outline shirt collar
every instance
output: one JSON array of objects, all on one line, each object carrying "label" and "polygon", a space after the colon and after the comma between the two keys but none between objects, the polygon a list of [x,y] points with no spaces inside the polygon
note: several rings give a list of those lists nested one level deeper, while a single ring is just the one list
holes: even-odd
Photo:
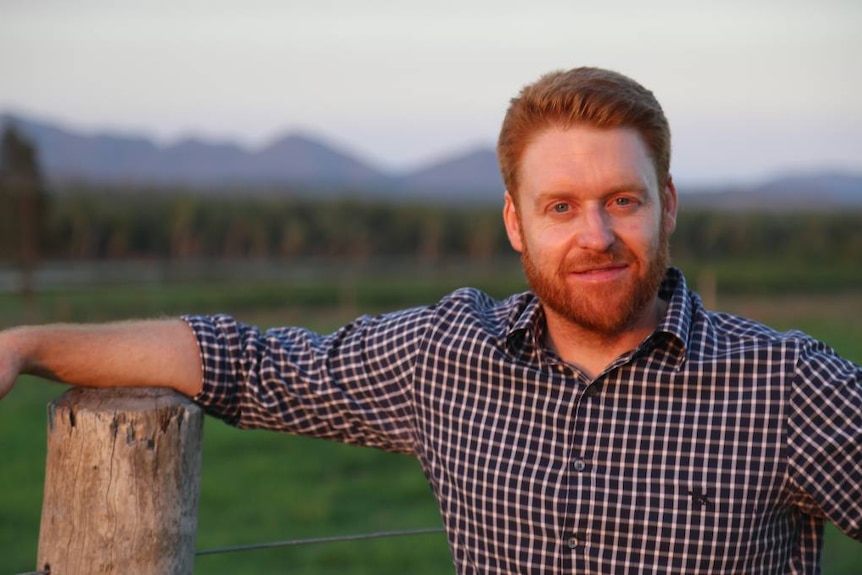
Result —
[{"label": "shirt collar", "polygon": [[[659,287],[659,297],[668,301],[668,307],[664,317],[649,340],[654,346],[664,339],[667,352],[675,355],[675,369],[680,369],[684,363],[694,311],[694,294],[688,290],[684,276],[678,268],[670,267]],[[505,342],[510,352],[516,355],[530,354],[540,349],[546,327],[543,307],[534,293],[528,292],[516,298],[519,304],[514,311],[511,326],[505,335]]]},{"label": "shirt collar", "polygon": [[694,314],[694,305],[693,300],[697,297],[689,291],[683,273],[679,269],[672,267],[667,271],[659,289],[659,297],[669,302],[668,306],[664,317],[655,330],[652,337],[657,338],[664,336],[668,342],[666,346],[667,352],[675,354],[675,367],[678,371],[684,363],[689,345],[689,336]]},{"label": "shirt collar", "polygon": [[518,304],[513,311],[513,321],[505,336],[505,342],[511,354],[518,356],[522,354],[529,355],[539,349],[541,339],[544,335],[545,325],[544,311],[538,298],[533,292],[527,292],[515,298]]}]

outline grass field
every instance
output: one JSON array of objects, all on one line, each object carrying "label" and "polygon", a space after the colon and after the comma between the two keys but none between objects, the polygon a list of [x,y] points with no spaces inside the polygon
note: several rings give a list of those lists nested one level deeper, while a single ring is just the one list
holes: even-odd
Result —
[{"label": "grass field", "polygon": [[[201,549],[301,538],[440,526],[437,509],[417,462],[407,457],[272,433],[235,430],[210,418],[206,421],[197,548]],[[480,274],[469,279],[421,278],[319,283],[263,283],[250,286],[211,284],[96,288],[40,294],[28,312],[14,296],[0,294],[0,327],[16,324],[29,316],[41,321],[61,320],[90,321],[127,317],[230,310],[244,320],[264,326],[296,322],[327,331],[360,312],[373,312],[426,302],[466,282],[502,296],[523,285],[518,274],[496,277]],[[64,390],[62,386],[24,377],[11,395],[0,404],[0,575],[10,575],[34,568],[44,472],[46,404]],[[271,573],[331,574],[411,573],[415,575],[453,573],[443,534],[308,546],[198,557],[195,571],[202,574]],[[797,289],[775,290],[769,294],[746,295],[735,288],[726,298],[719,290],[717,308],[749,315],[783,329],[798,327],[828,342],[847,357],[862,363],[862,289],[806,293]],[[824,575],[859,575],[862,571],[862,546],[829,527],[824,555]]]}]

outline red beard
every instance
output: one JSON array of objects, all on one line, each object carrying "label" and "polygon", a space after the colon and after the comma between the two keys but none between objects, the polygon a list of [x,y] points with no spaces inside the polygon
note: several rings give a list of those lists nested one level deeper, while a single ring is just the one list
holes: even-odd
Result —
[{"label": "red beard", "polygon": [[[645,262],[638,260],[637,256],[618,241],[609,251],[592,256],[582,257],[575,261],[566,261],[559,269],[549,272],[538,267],[525,245],[521,257],[526,277],[531,287],[545,306],[573,324],[590,331],[608,336],[617,336],[637,322],[655,297],[670,262],[669,234],[662,228],[656,249]],[[624,263],[630,266],[636,266],[639,272],[636,276],[616,285],[609,294],[607,286],[576,291],[565,279],[574,270],[582,270],[613,263]]]}]

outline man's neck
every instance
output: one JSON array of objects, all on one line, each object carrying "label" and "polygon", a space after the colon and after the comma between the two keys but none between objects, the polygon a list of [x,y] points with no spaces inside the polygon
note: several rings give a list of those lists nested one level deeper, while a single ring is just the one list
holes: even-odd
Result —
[{"label": "man's neck", "polygon": [[638,347],[656,328],[666,313],[668,303],[657,297],[634,322],[621,331],[611,334],[596,331],[575,323],[557,314],[545,307],[545,313],[547,324],[547,345],[564,361],[577,367],[592,380],[601,373],[615,360],[622,355]]}]

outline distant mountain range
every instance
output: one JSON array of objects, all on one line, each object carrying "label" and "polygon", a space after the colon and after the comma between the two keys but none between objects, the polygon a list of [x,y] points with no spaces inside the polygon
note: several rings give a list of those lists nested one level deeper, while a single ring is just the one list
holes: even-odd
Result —
[{"label": "distant mountain range", "polygon": [[[489,147],[470,150],[431,165],[403,174],[389,173],[310,134],[289,133],[258,149],[248,149],[231,142],[208,142],[197,139],[186,139],[162,147],[144,135],[108,133],[89,134],[53,123],[9,113],[0,113],[0,129],[12,123],[37,146],[42,167],[50,181],[58,182],[78,181],[102,184],[127,184],[189,187],[210,193],[241,190],[247,193],[290,189],[300,193],[320,195],[350,194],[410,200],[481,203],[500,202],[504,191],[494,150]],[[862,208],[862,174],[833,173],[783,175],[765,183],[706,190],[681,189],[686,206],[716,209],[823,209]]]}]

